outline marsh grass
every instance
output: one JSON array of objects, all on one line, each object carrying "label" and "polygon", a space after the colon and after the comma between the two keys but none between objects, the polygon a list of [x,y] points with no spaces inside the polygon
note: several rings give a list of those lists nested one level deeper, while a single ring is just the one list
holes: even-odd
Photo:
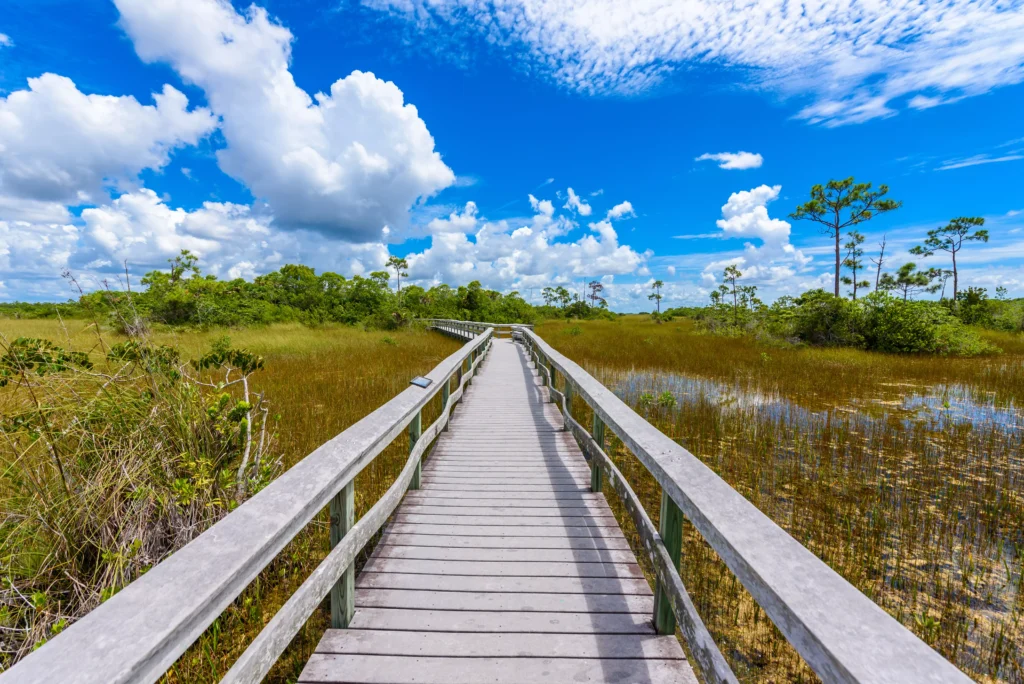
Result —
[{"label": "marsh grass", "polygon": [[[564,323],[538,326],[538,333],[608,386],[657,427],[691,451],[789,533],[933,647],[978,681],[1024,681],[1022,650],[1024,512],[1021,413],[1024,397],[1024,340],[1019,336],[991,335],[1006,354],[978,359],[890,356],[851,350],[768,348],[750,339],[697,335],[685,321],[658,325],[636,317],[619,322],[582,322],[580,334]],[[681,574],[700,612],[737,674],[745,681],[816,681],[814,676],[716,555],[686,524]],[[656,521],[660,510],[660,487],[618,440],[610,440],[609,451]],[[577,397],[573,415],[589,422],[589,411]],[[622,528],[632,534],[628,516],[621,515]]]},{"label": "marsh grass", "polygon": [[[277,325],[264,328],[198,331],[156,330],[151,333],[152,342],[176,346],[184,359],[195,358],[209,349],[213,342],[228,334],[234,347],[245,348],[266,358],[266,368],[252,377],[253,390],[264,393],[276,425],[275,448],[285,469],[405,389],[411,378],[427,372],[460,347],[459,343],[436,333],[413,329],[380,333],[342,326],[312,328],[296,325]],[[326,512],[322,512],[279,555],[177,662],[166,675],[169,682],[218,682],[255,635],[326,555],[329,544]],[[124,339],[106,330],[98,331],[89,321],[0,320],[0,331],[9,338],[26,337],[46,338],[68,349],[86,350],[101,357],[102,348]],[[374,504],[399,475],[408,454],[408,438],[400,437],[356,478],[356,514],[358,518]],[[267,681],[294,681],[328,624],[327,610],[316,612],[271,672]],[[424,410],[423,425],[429,425],[440,413],[439,396]],[[24,466],[0,444],[0,460],[7,470]],[[4,518],[23,513],[6,506],[18,492],[0,492],[5,502]],[[12,410],[12,396],[0,388],[0,413]],[[196,523],[196,534],[217,520],[215,515]],[[47,577],[19,577],[22,582],[48,583]],[[40,472],[53,480],[53,470],[40,464]],[[0,537],[0,546],[6,546],[14,540]],[[2,574],[10,576],[13,568],[5,567]],[[40,605],[40,613],[53,608]],[[99,600],[82,604],[90,608]],[[135,577],[124,577],[125,584]]]}]

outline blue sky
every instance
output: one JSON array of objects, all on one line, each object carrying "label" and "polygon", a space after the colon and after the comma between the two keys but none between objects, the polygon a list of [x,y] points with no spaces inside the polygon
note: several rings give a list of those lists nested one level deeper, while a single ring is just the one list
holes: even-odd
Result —
[{"label": "blue sky", "polygon": [[[985,216],[992,240],[963,252],[961,281],[1024,296],[1024,6],[1021,2],[878,2],[765,3],[575,0],[373,0],[334,3],[274,0],[251,5],[214,0],[7,0],[0,32],[0,299],[59,300],[72,294],[60,273],[68,269],[88,288],[116,282],[126,265],[134,281],[185,247],[199,254],[205,268],[223,277],[250,277],[296,261],[348,275],[379,269],[390,253],[408,257],[412,278],[422,283],[479,281],[539,299],[543,286],[603,278],[614,308],[646,309],[651,279],[665,280],[667,304],[704,302],[726,264],[737,263],[766,298],[830,284],[830,243],[811,225],[786,220],[813,184],[847,176],[885,185],[904,208],[864,225],[869,253],[886,234],[889,271],[899,266],[926,231],[958,215]],[[947,265],[937,255],[921,264]]]}]

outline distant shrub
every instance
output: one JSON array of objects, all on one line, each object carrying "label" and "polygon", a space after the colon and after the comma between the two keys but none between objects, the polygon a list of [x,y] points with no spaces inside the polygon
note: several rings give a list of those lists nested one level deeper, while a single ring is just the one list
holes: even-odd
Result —
[{"label": "distant shrub", "polygon": [[823,346],[861,346],[865,342],[862,333],[862,312],[857,303],[843,298],[839,298],[818,288],[802,295],[793,302],[794,308],[792,316],[788,317],[793,335],[800,340],[812,344]]},{"label": "distant shrub", "polygon": [[986,343],[973,331],[968,328],[945,307],[934,302],[901,300],[882,292],[871,294],[863,300],[864,314],[863,330],[867,348],[879,351],[898,353],[936,353],[945,355],[970,356],[998,351],[998,349]]}]

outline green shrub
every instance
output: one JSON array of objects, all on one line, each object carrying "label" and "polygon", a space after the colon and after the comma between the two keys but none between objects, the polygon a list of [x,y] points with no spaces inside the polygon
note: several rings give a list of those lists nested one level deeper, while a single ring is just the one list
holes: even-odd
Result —
[{"label": "green shrub", "polygon": [[793,301],[793,314],[787,318],[793,335],[801,341],[820,346],[863,346],[864,338],[861,332],[863,321],[862,311],[857,303],[818,289],[805,293]]},{"label": "green shrub", "polygon": [[898,353],[936,353],[946,355],[969,356],[999,351],[979,338],[976,333],[968,328],[943,305],[926,301],[905,301],[891,296],[884,292],[875,292],[863,299],[864,315],[863,333],[868,348],[879,351]]},{"label": "green shrub", "polygon": [[0,564],[4,574],[0,597],[6,646],[0,657],[0,670],[30,652],[216,522],[279,473],[280,461],[274,454],[275,441],[262,395],[251,391],[249,376],[263,367],[263,358],[231,347],[225,338],[191,367],[183,363],[175,349],[135,338],[111,347],[103,357],[63,349],[46,340],[23,338],[0,344],[0,367],[5,403],[0,425],[6,467],[0,470],[0,509],[4,512],[0,535]]}]

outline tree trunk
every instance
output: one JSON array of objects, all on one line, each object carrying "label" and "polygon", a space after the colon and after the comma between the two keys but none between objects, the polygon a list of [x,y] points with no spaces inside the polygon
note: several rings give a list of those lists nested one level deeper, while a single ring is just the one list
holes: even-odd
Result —
[{"label": "tree trunk", "polygon": [[840,232],[838,224],[835,229],[835,266],[834,289],[834,294],[837,299],[840,295],[840,279],[841,263]]},{"label": "tree trunk", "polygon": [[956,259],[956,252],[955,250],[951,252],[952,256],[953,272],[954,285],[953,292],[953,299],[954,303],[956,302],[958,289],[958,273]]}]

